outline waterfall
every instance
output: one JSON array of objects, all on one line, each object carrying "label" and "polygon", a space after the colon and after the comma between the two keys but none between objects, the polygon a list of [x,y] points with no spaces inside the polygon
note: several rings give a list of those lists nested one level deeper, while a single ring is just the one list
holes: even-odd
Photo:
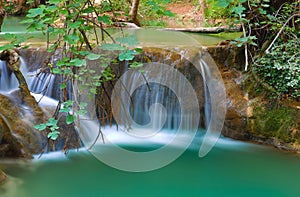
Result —
[{"label": "waterfall", "polygon": [[44,95],[50,97],[56,97],[54,96],[53,95],[53,91],[55,79],[55,77],[53,74],[42,72],[37,76],[36,75],[37,72],[33,72],[29,73],[28,72],[27,81],[30,91],[35,93]]},{"label": "waterfall", "polygon": [[[178,129],[181,121],[182,112],[179,103],[179,99],[174,92],[174,91],[163,85],[162,84],[144,81],[145,83],[136,89],[134,86],[138,81],[141,76],[145,81],[147,77],[149,77],[147,72],[145,73],[136,73],[129,78],[125,76],[122,80],[125,85],[127,81],[131,81],[126,85],[127,90],[124,90],[122,94],[123,99],[128,93],[132,93],[129,105],[126,105],[126,110],[130,112],[129,114],[132,118],[133,121],[140,125],[151,125],[155,131],[160,127],[170,130],[173,129]],[[39,70],[28,72],[27,66],[22,57],[20,67],[22,72],[26,79],[29,88],[32,93],[44,95],[58,100],[60,96],[59,82],[62,80],[59,75],[54,75],[48,72],[42,72]],[[208,88],[206,85],[206,80],[211,76],[210,69],[206,62],[200,58],[199,62],[201,70],[203,85],[204,114],[200,114],[205,117],[205,127],[209,125],[211,109],[210,96]],[[17,88],[18,84],[17,80],[13,73],[9,70],[4,61],[0,61],[0,91],[4,91],[7,92]],[[164,76],[168,78],[168,80],[176,82],[175,91],[176,92],[184,92],[186,87],[186,80],[176,81],[176,72],[172,71],[165,75],[158,76],[163,80]],[[69,81],[68,86],[69,98],[71,98],[71,84]],[[128,70],[128,61],[124,66],[125,73]],[[122,123],[126,124],[128,117],[123,117]],[[164,59],[169,59],[170,54]],[[186,120],[190,122],[194,120]]]},{"label": "waterfall", "polygon": [[[15,89],[18,88],[18,82],[15,76],[12,72],[7,66],[5,61],[1,61],[0,59],[0,91],[7,92]],[[24,76],[28,73],[27,67],[23,59],[24,58],[20,58],[21,63],[20,68],[20,69]]]},{"label": "waterfall", "polygon": [[[38,94],[39,94],[53,98],[57,100],[60,98],[60,93],[59,84],[62,80],[60,76],[51,74],[49,71],[43,72],[40,71],[40,69],[36,70],[37,71],[28,72],[28,65],[27,65],[22,57],[20,57],[21,62],[20,67],[20,69],[24,76],[28,85],[29,90],[33,93]],[[0,91],[5,92],[9,92],[18,88],[18,82],[15,76],[12,71],[8,68],[5,61],[0,61]],[[72,86],[70,80],[67,84],[68,94],[69,98],[72,98]]]},{"label": "waterfall", "polygon": [[211,102],[210,97],[209,90],[206,84],[207,84],[207,77],[211,77],[211,72],[206,62],[202,59],[199,60],[201,72],[203,80],[204,98],[204,105],[205,123],[205,127],[209,127],[208,126],[210,122],[211,116]]}]

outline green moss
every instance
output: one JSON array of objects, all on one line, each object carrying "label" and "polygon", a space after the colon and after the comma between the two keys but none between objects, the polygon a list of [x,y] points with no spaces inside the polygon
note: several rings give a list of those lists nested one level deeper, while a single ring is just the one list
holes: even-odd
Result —
[{"label": "green moss", "polygon": [[245,91],[247,92],[250,99],[257,97],[261,95],[265,95],[264,87],[260,83],[256,81],[253,75],[249,75],[243,82],[242,86]]},{"label": "green moss", "polygon": [[279,139],[278,140],[281,142],[289,143],[300,142],[300,138],[299,129],[300,126],[298,121],[299,119],[299,110],[293,109],[288,108],[284,106],[268,106],[266,107],[258,107],[254,108],[254,117],[253,132],[258,135],[262,135],[266,137]]}]

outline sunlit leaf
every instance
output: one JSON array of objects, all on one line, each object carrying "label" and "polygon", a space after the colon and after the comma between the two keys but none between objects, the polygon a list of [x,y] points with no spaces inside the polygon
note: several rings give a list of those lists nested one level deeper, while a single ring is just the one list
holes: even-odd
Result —
[{"label": "sunlit leaf", "polygon": [[41,131],[46,129],[47,128],[46,124],[40,124],[38,125],[34,125],[34,128]]},{"label": "sunlit leaf", "polygon": [[75,117],[72,115],[68,114],[66,118],[66,124],[68,124],[68,125],[73,123],[75,121]]},{"label": "sunlit leaf", "polygon": [[31,9],[27,12],[30,14],[27,14],[27,17],[32,18],[37,16],[43,14],[44,9],[42,8],[34,8],[32,9]]},{"label": "sunlit leaf", "polygon": [[121,53],[120,53],[118,57],[120,61],[121,61],[128,60],[126,61],[130,60],[133,60],[135,56],[133,56],[137,53],[136,52],[131,50],[126,50],[128,51],[125,51]]}]

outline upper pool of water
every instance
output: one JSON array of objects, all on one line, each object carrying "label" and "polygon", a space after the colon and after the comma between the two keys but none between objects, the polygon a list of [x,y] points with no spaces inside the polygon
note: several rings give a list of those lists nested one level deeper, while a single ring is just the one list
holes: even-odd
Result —
[{"label": "upper pool of water", "polygon": [[[31,45],[35,46],[36,45],[43,46],[46,39],[46,36],[40,32],[36,32],[26,33],[27,25],[20,22],[24,19],[23,18],[17,17],[7,17],[4,21],[2,28],[2,33],[0,33],[0,37],[3,41],[3,34],[8,33],[13,33],[25,36],[31,38],[27,41],[32,44]],[[207,34],[201,33],[183,33],[184,35],[192,38],[198,43],[203,46],[208,46],[215,45],[223,40],[233,39],[240,36],[242,34],[239,32],[232,32],[230,33]],[[154,39],[160,44],[164,42],[164,40],[170,40],[170,34],[174,34],[174,32],[170,31],[167,33],[162,34],[158,34],[157,31],[153,31],[153,28],[147,28],[138,30],[134,29],[128,31],[136,31],[139,38],[143,42],[151,41],[152,44]],[[182,42],[182,40],[174,39],[173,43],[178,43]],[[115,29],[110,29],[109,32],[114,33],[118,30]]]}]

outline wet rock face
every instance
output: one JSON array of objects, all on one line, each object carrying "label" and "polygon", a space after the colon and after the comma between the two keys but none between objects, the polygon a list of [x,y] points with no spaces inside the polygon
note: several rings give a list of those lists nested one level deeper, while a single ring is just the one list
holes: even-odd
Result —
[{"label": "wet rock face", "polygon": [[28,67],[30,73],[31,72],[37,70],[44,66],[48,62],[49,58],[49,53],[46,51],[48,50],[37,48],[28,48],[30,49],[21,50],[19,51],[20,55],[23,59]]},{"label": "wet rock face", "polygon": [[229,69],[227,70],[223,70],[222,75],[225,87],[226,87],[227,105],[227,111],[225,119],[224,126],[222,133],[226,136],[235,139],[245,140],[249,139],[247,128],[247,121],[248,117],[247,110],[250,111],[250,102],[245,93],[242,89],[240,84],[238,82],[243,76],[240,72],[234,69]]},{"label": "wet rock face", "polygon": [[26,158],[31,157],[31,154],[39,152],[41,148],[41,136],[35,131],[33,129],[23,118],[24,114],[22,112],[21,108],[15,103],[7,96],[0,94],[0,135],[2,135],[2,139],[0,145],[0,157],[13,157],[11,158],[21,157]]},{"label": "wet rock face", "polygon": [[210,47],[206,47],[208,48],[206,49],[211,56],[214,60],[220,69],[227,68],[227,69],[231,69],[233,68],[239,70],[243,70],[245,63],[244,49],[232,46],[228,43],[225,43],[227,44]]}]

